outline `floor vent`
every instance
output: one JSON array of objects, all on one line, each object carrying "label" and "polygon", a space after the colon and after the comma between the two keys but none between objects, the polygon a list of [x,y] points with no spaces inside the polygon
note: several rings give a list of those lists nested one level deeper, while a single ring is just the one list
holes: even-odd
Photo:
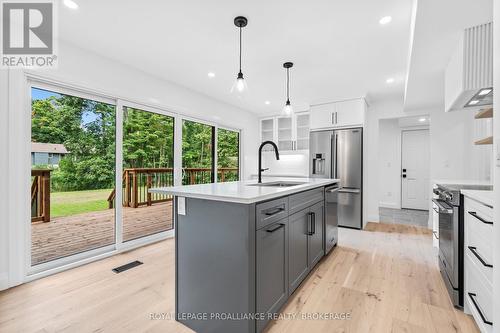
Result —
[{"label": "floor vent", "polygon": [[117,267],[113,269],[111,270],[116,273],[120,273],[122,272],[130,269],[143,264],[141,261],[136,261],[138,260],[131,262],[121,266]]}]

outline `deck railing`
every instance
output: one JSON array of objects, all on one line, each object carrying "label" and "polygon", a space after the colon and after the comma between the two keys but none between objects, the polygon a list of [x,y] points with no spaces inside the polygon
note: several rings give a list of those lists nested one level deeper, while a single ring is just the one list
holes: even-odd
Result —
[{"label": "deck railing", "polygon": [[38,221],[49,222],[50,220],[50,174],[52,170],[44,169],[32,169],[31,172],[32,179],[31,192],[31,221],[34,222],[40,222]]},{"label": "deck railing", "polygon": [[[144,205],[149,206],[155,203],[163,202],[171,200],[171,196],[154,193],[150,193],[149,188],[158,187],[173,186],[173,168],[128,168],[123,170],[123,195],[122,206],[136,208]],[[183,175],[184,183],[189,185],[210,182],[211,178],[211,168],[183,168]],[[222,182],[228,179],[238,179],[238,168],[218,168],[218,178]],[[114,189],[107,198],[109,208],[113,208],[116,194]]]}]

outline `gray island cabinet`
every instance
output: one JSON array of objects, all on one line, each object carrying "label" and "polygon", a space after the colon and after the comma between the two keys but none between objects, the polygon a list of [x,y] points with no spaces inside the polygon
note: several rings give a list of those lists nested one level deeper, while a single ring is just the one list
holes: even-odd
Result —
[{"label": "gray island cabinet", "polygon": [[269,321],[277,314],[290,296],[324,255],[324,187],[338,181],[333,179],[314,180],[306,179],[299,185],[282,188],[266,188],[246,182],[198,185],[153,189],[152,192],[174,194],[174,207],[176,250],[176,319],[197,332],[261,332]]}]

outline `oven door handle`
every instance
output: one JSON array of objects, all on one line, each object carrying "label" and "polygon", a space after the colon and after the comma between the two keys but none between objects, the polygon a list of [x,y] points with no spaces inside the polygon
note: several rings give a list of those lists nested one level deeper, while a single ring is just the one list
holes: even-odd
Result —
[{"label": "oven door handle", "polygon": [[432,202],[437,205],[437,206],[439,210],[436,212],[440,213],[449,214],[453,214],[453,210],[454,209],[445,207],[441,204],[440,200],[436,199],[432,199]]}]

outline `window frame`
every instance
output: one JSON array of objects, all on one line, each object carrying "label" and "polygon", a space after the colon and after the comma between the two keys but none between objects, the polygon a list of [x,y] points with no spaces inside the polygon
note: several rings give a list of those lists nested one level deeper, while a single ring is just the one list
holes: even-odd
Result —
[{"label": "window frame", "polygon": [[[227,126],[208,120],[191,116],[174,110],[174,108],[155,105],[144,101],[136,101],[114,94],[110,94],[97,89],[92,89],[27,72],[22,75],[26,89],[24,95],[25,106],[23,111],[25,136],[23,146],[25,150],[31,152],[29,145],[31,138],[31,109],[31,89],[36,88],[109,104],[115,106],[115,187],[120,190],[116,191],[116,202],[122,202],[122,191],[123,153],[122,149],[123,141],[123,117],[124,107],[129,107],[173,117],[174,121],[174,186],[182,185],[182,120],[187,120],[199,122],[213,127],[213,182],[217,183],[217,132],[219,128],[239,132],[238,163],[238,170],[240,181],[244,173],[244,167],[242,163],[243,149],[243,129]],[[24,270],[21,274],[23,282],[27,282],[108,257],[162,240],[174,237],[175,231],[175,221],[172,229],[167,231],[124,242],[122,237],[123,223],[122,205],[116,205],[115,212],[115,244],[65,257],[31,267],[31,223],[18,224],[17,229],[24,234],[24,260]],[[24,162],[24,175],[30,175],[32,157]],[[24,194],[23,206],[30,207],[29,195]],[[15,86],[15,78],[13,83],[9,78],[9,86]],[[14,251],[10,257],[14,258]],[[26,212],[22,216],[26,217]]]},{"label": "window frame", "polygon": [[[221,129],[238,133],[238,181],[241,181],[242,177],[242,148],[242,131],[243,130],[234,128],[223,126],[218,126],[216,130],[216,136],[215,134],[217,147],[216,148],[216,152],[217,154],[218,144],[218,139],[217,141],[218,134],[218,130]],[[216,168],[218,168],[218,165],[216,165]]]}]

